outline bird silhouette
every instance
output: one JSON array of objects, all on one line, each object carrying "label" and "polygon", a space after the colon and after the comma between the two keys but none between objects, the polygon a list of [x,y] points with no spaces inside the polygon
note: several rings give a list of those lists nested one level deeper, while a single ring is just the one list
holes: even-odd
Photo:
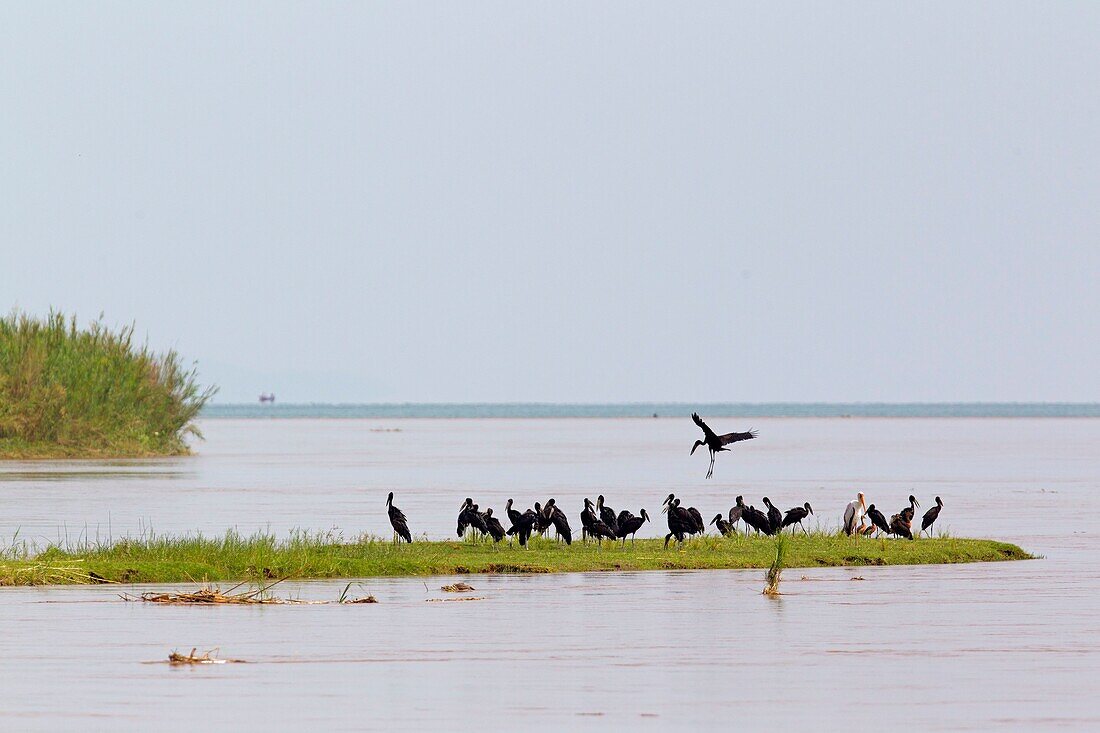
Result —
[{"label": "bird silhouette", "polygon": [[924,532],[930,529],[937,519],[943,506],[942,500],[938,495],[935,499],[936,505],[929,509],[923,516],[922,521],[921,532]]},{"label": "bird silhouette", "polygon": [[397,542],[399,538],[404,539],[408,544],[412,542],[411,534],[407,523],[407,519],[404,513],[392,503],[394,496],[393,491],[389,492],[386,504],[387,508],[388,517],[394,532],[394,541]]},{"label": "bird silhouette", "polygon": [[755,438],[758,434],[752,430],[741,433],[729,433],[722,435],[717,435],[702,419],[697,413],[692,413],[692,420],[704,431],[704,439],[696,441],[691,451],[692,456],[698,447],[705,445],[710,453],[710,464],[706,478],[712,478],[715,456],[718,452],[730,450],[726,446],[732,443]]}]

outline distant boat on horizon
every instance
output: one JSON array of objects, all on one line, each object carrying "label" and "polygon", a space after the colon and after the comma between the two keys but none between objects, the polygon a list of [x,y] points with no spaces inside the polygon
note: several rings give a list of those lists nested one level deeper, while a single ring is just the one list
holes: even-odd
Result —
[{"label": "distant boat on horizon", "polygon": [[275,399],[275,393],[266,394],[268,393],[261,393],[259,397],[259,403],[274,403]]}]

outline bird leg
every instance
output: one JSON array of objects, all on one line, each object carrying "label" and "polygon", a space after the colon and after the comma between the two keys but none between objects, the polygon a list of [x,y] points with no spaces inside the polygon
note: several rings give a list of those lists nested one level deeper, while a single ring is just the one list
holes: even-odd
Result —
[{"label": "bird leg", "polygon": [[715,455],[714,451],[710,451],[710,463],[708,471],[706,478],[709,479],[712,477],[713,470],[715,459]]}]

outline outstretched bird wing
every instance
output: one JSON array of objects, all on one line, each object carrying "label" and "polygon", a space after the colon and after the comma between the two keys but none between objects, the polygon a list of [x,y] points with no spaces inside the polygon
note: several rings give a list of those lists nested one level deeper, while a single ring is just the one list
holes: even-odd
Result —
[{"label": "outstretched bird wing", "polygon": [[717,435],[711,430],[697,413],[692,413],[692,420],[704,431],[705,437],[709,440]]},{"label": "outstretched bird wing", "polygon": [[737,432],[725,434],[721,436],[718,436],[722,445],[726,445],[732,443],[755,438],[757,435],[757,431],[749,430],[751,431],[738,433]]}]

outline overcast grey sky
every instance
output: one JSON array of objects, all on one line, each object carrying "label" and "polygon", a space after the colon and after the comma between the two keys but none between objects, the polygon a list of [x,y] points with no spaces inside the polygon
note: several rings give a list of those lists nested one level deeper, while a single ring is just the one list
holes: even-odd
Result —
[{"label": "overcast grey sky", "polygon": [[0,305],[41,313],[53,307],[137,326],[156,347],[175,346],[223,389],[218,401],[252,401],[260,390],[274,390],[282,401],[767,401],[1100,400],[1100,3],[621,3],[504,1],[436,3],[4,3],[0,9]]}]

